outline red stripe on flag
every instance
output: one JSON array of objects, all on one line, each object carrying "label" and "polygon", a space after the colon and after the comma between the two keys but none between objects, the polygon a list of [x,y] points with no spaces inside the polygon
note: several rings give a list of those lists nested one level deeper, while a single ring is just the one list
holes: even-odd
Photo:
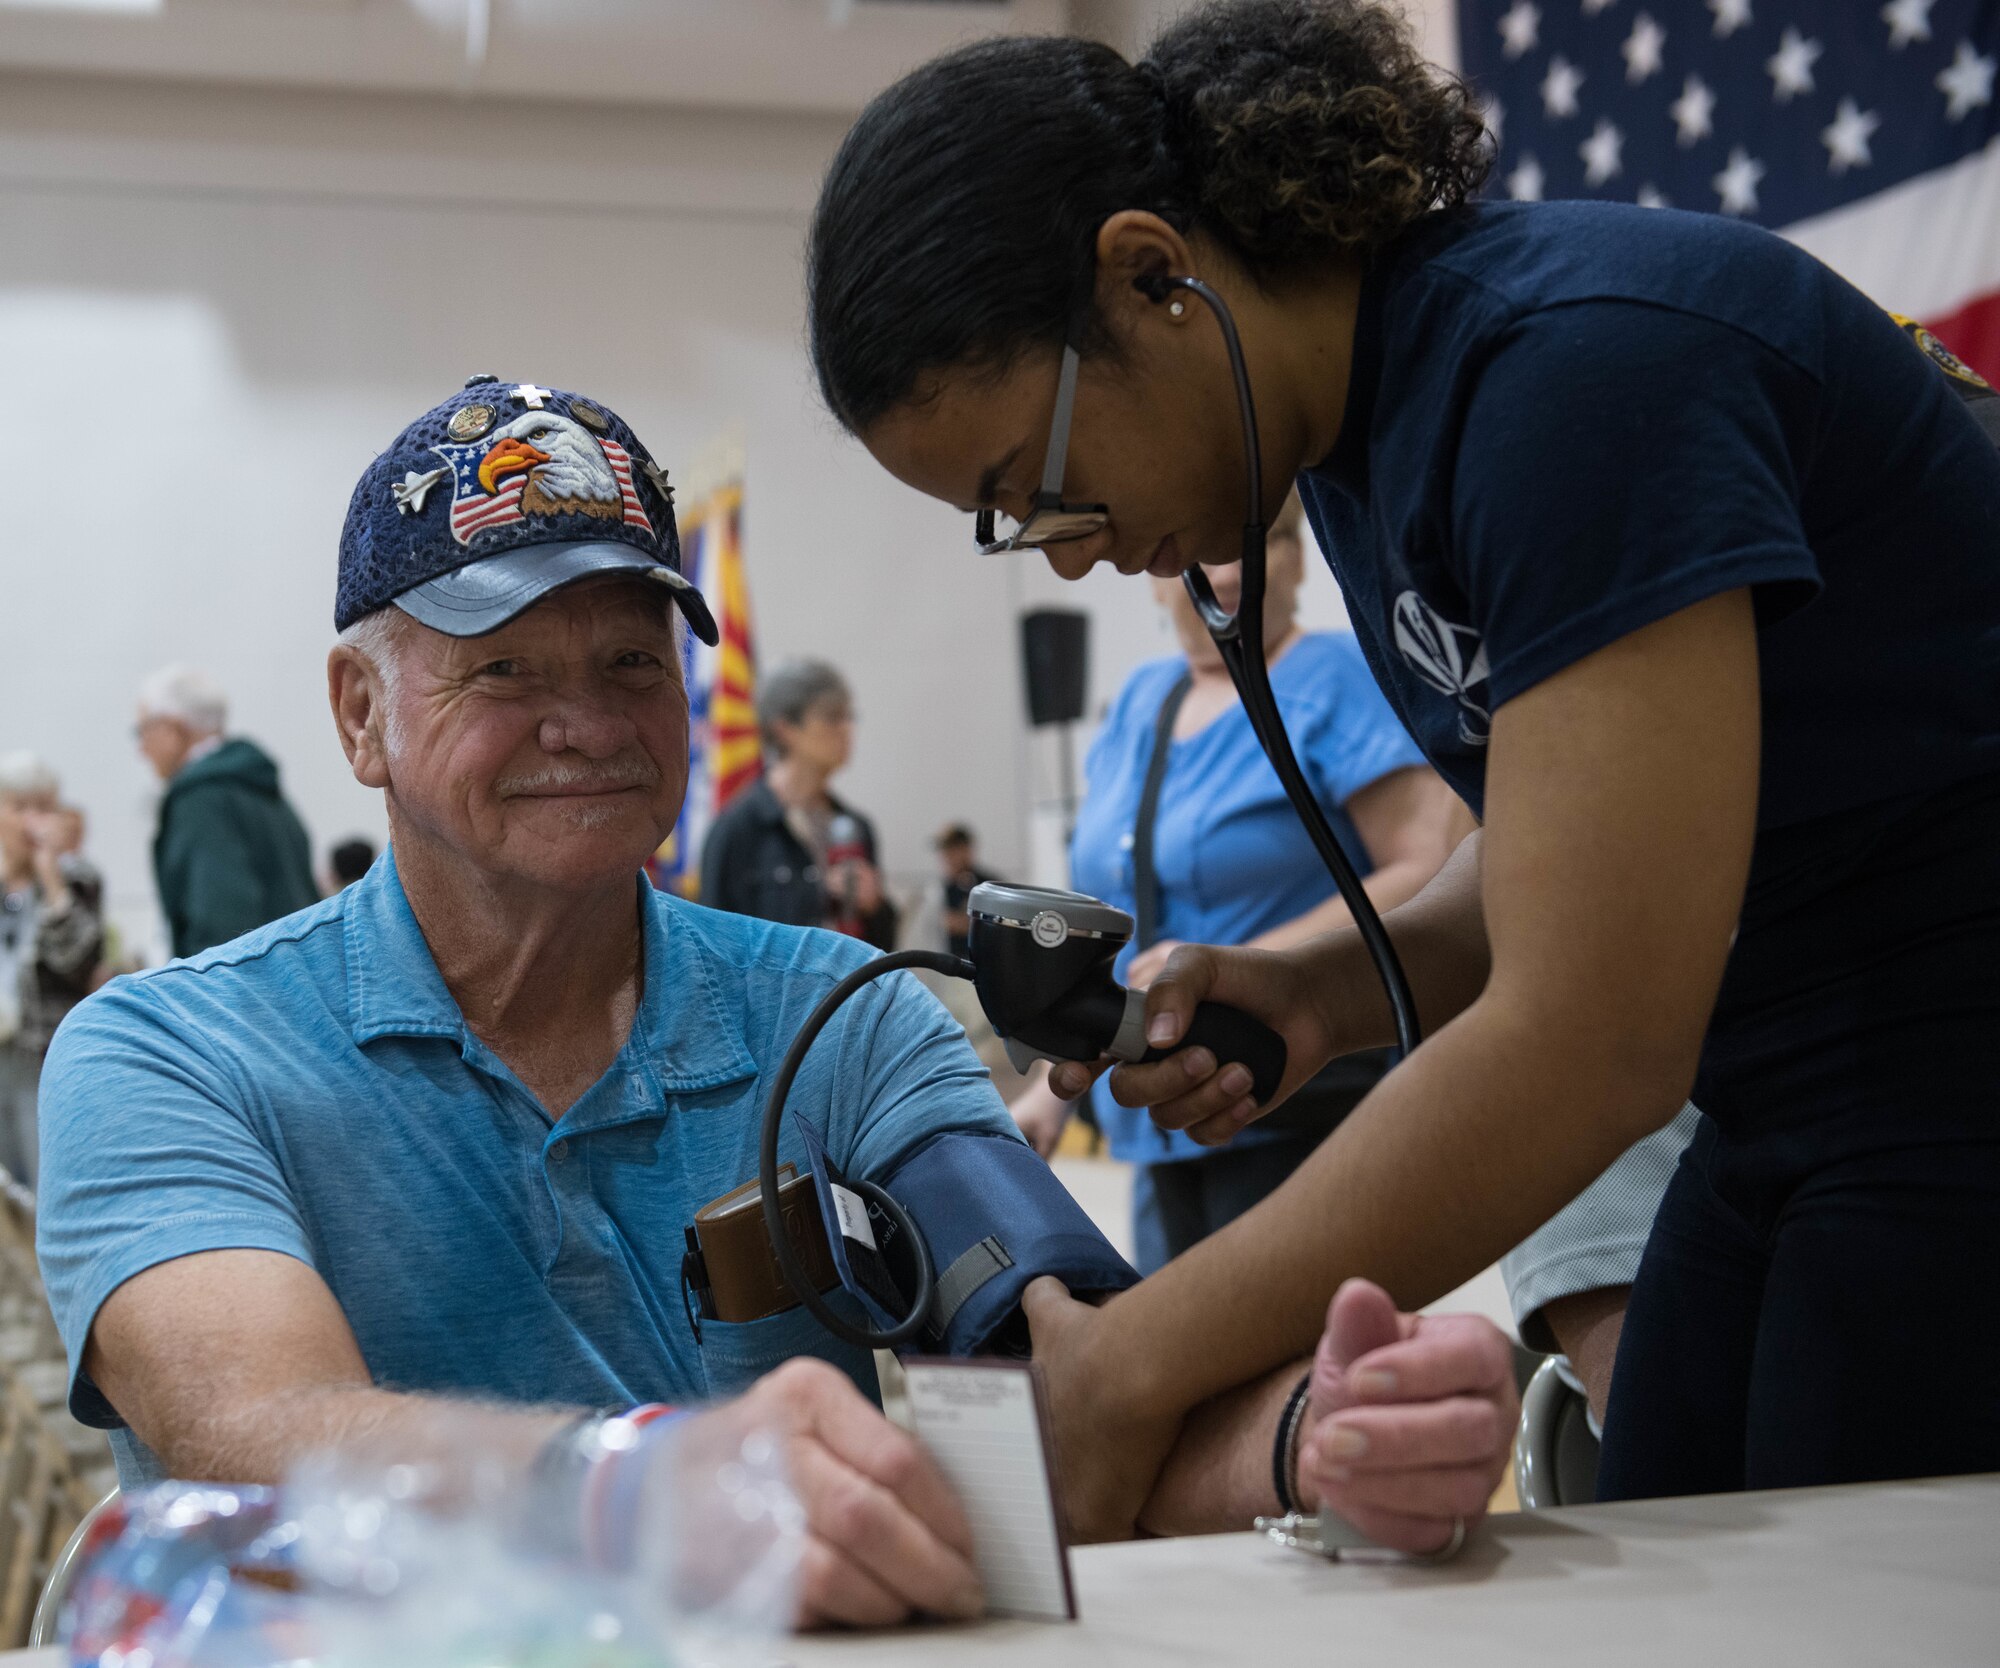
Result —
[{"label": "red stripe on flag", "polygon": [[1973,299],[1945,316],[1925,320],[1926,325],[1943,344],[1989,381],[2000,384],[2000,290]]},{"label": "red stripe on flag", "polygon": [[493,498],[486,500],[466,500],[454,505],[452,519],[453,532],[462,538],[492,525],[499,525],[521,518],[519,502],[525,482],[525,478],[518,478],[506,484]]},{"label": "red stripe on flag", "polygon": [[618,443],[608,440],[601,440],[600,445],[611,466],[620,487],[624,524],[639,526],[651,533],[652,525],[636,492],[629,453]]}]

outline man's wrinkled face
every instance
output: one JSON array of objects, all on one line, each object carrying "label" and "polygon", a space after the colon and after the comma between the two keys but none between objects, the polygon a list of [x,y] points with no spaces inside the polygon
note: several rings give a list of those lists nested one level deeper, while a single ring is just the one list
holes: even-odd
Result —
[{"label": "man's wrinkled face", "polygon": [[457,639],[403,619],[385,736],[391,798],[400,823],[488,874],[567,890],[633,875],[670,833],[679,815],[688,776],[688,709],[678,648],[678,618],[664,592],[648,580],[619,577],[582,582],[557,592],[494,633]]},{"label": "man's wrinkled face", "polygon": [[135,733],[140,752],[162,782],[169,781],[183,765],[197,738],[185,722],[168,716],[146,713],[142,710],[136,722]]}]

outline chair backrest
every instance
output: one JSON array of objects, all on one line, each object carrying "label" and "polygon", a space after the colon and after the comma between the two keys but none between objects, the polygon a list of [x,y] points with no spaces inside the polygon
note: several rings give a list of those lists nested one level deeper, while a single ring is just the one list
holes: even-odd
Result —
[{"label": "chair backrest", "polygon": [[90,1496],[84,1494],[69,1456],[43,1416],[42,1410],[11,1365],[0,1361],[0,1648],[25,1643],[35,1599],[46,1571],[79,1518],[89,1510]]},{"label": "chair backrest", "polygon": [[81,1553],[97,1521],[120,1500],[120,1490],[115,1487],[84,1514],[51,1562],[34,1611],[26,1643],[33,1649],[58,1644],[57,1630],[63,1608],[80,1570]]},{"label": "chair backrest", "polygon": [[1513,1462],[1516,1491],[1523,1510],[1588,1504],[1594,1501],[1599,1442],[1589,1427],[1586,1399],[1561,1376],[1555,1356],[1538,1366],[1522,1395],[1522,1416],[1515,1440]]}]

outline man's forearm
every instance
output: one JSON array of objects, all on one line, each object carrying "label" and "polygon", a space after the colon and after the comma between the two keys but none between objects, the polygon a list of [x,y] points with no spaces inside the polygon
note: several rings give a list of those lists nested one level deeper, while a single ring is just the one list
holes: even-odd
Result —
[{"label": "man's forearm", "polygon": [[1593,1414],[1601,1424],[1605,1415],[1623,1319],[1632,1288],[1622,1285],[1568,1294],[1544,1304],[1541,1313],[1585,1390]]},{"label": "man's forearm", "polygon": [[528,1469],[550,1440],[582,1410],[529,1409],[395,1392],[359,1385],[288,1389],[182,1417],[157,1442],[138,1429],[173,1476],[192,1480],[276,1484],[301,1458],[332,1449],[361,1454],[379,1453],[386,1462],[450,1464],[454,1457],[477,1453],[483,1463]]},{"label": "man's forearm", "polygon": [[1275,1514],[1279,1508],[1272,1465],[1277,1428],[1289,1396],[1312,1364],[1300,1359],[1258,1381],[1223,1394],[1195,1409],[1188,1417],[1137,1523],[1141,1531],[1162,1536],[1215,1533],[1248,1528],[1256,1516]]}]

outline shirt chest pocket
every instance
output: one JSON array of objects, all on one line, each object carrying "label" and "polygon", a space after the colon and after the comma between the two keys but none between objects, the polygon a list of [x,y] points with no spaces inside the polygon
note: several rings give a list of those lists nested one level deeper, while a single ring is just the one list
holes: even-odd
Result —
[{"label": "shirt chest pocket", "polygon": [[[794,1357],[812,1355],[842,1369],[865,1395],[879,1404],[879,1388],[871,1354],[834,1336],[802,1306],[780,1314],[744,1323],[702,1322],[700,1352],[709,1394],[718,1398],[738,1394],[767,1373]],[[863,1318],[858,1304],[843,1292],[833,1292],[829,1299],[840,1313],[859,1323]]]}]

